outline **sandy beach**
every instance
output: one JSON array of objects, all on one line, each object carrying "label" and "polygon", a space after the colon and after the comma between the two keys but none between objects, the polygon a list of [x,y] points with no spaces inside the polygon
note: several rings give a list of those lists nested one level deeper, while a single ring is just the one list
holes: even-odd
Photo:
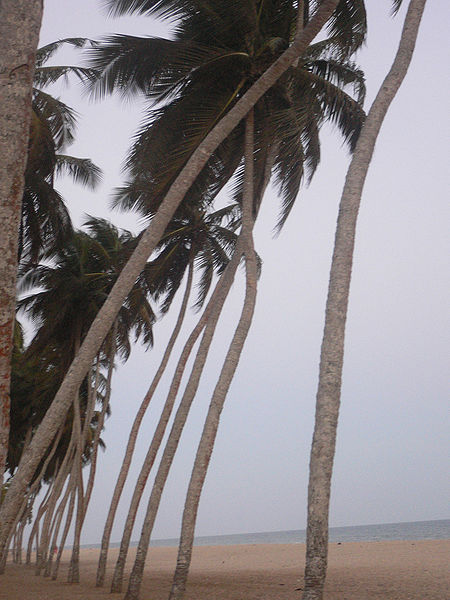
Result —
[{"label": "sandy beach", "polygon": [[[450,596],[450,575],[449,570],[450,540],[433,541],[399,541],[331,544],[326,599],[334,600],[448,600]],[[186,600],[297,600],[301,599],[304,545],[259,544],[228,546],[201,546],[194,549],[193,559]],[[0,577],[0,600],[91,600],[122,597],[121,593],[110,595],[108,587],[99,590],[94,587],[98,549],[84,549],[81,554],[81,582],[78,586],[65,583],[69,551],[65,552],[60,578],[57,582],[35,576],[33,568],[9,563],[5,575]],[[150,548],[141,596],[142,600],[167,600],[177,548]],[[110,552],[109,573],[112,569],[117,548]]]}]

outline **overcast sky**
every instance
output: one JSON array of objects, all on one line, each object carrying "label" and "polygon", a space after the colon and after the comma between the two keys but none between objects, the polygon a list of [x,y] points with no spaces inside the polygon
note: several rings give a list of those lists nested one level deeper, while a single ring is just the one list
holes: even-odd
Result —
[{"label": "overcast sky", "polygon": [[[447,0],[428,2],[411,69],[385,120],[365,188],[359,222],[347,332],[342,401],[331,505],[331,526],[448,518],[448,312],[446,305],[449,248],[448,239],[448,80],[445,66],[450,60],[446,27],[450,15]],[[325,301],[337,210],[349,157],[336,130],[322,132],[322,163],[309,189],[303,189],[280,237],[272,238],[279,202],[273,190],[266,195],[255,241],[263,262],[256,313],[249,338],[227,400],[200,507],[197,535],[296,529],[305,528],[307,478]],[[140,102],[124,104],[114,99],[95,104],[87,101],[76,84],[57,93],[81,114],[77,141],[69,150],[74,155],[92,158],[105,172],[104,184],[95,194],[61,181],[59,186],[78,225],[84,212],[112,219],[117,226],[139,228],[132,216],[108,212],[109,192],[123,179],[119,168],[142,115]],[[174,312],[155,327],[155,350],[145,353],[138,347],[126,365],[115,372],[112,411],[103,434],[108,450],[100,455],[96,484],[84,530],[83,543],[99,543],[111,495],[134,414],[143,397],[173,325]],[[238,281],[230,298],[161,505],[153,538],[177,537],[187,483],[206,408],[239,313],[243,287]],[[168,27],[148,18],[107,19],[99,0],[46,0],[41,45],[69,36],[99,37],[112,32],[166,36]],[[356,58],[366,73],[369,104],[390,65],[396,51],[404,13],[390,18],[390,0],[367,1],[370,31],[367,46]],[[118,541],[140,460],[145,454],[168,382],[166,377],[145,420],[129,480],[111,539]],[[61,53],[60,63],[78,60],[74,54]],[[192,314],[185,328],[185,336],[197,318]],[[132,539],[139,536],[141,518]]]}]

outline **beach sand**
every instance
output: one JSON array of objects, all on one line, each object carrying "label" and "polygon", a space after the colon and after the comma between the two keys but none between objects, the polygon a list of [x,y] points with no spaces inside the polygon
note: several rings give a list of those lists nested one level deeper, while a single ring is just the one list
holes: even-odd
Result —
[{"label": "beach sand", "polygon": [[[401,541],[330,544],[328,577],[325,596],[326,600],[450,600],[450,577],[449,572],[450,540],[433,541]],[[195,547],[186,596],[186,600],[300,600],[304,562],[304,544],[204,546]],[[65,583],[70,552],[66,550],[59,580],[55,582],[35,575],[32,567],[8,563],[5,575],[0,577],[0,600],[89,600],[122,598],[123,594],[110,594],[108,586],[100,590],[94,587],[98,550],[86,549],[81,552],[81,583],[75,586]],[[177,548],[151,548],[149,552],[141,596],[142,600],[167,600],[176,558]],[[112,571],[117,548],[110,551],[108,575]]]}]

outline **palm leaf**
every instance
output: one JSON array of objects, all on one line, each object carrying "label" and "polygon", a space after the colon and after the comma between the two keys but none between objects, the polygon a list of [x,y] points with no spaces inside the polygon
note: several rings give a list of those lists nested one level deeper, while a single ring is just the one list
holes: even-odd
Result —
[{"label": "palm leaf", "polygon": [[61,101],[42,91],[35,88],[33,92],[33,107],[38,116],[46,121],[51,131],[57,150],[73,142],[76,123],[76,112]]},{"label": "palm leaf", "polygon": [[93,190],[95,190],[101,181],[102,175],[102,170],[89,159],[78,158],[71,156],[58,154],[56,155],[55,174],[56,176],[67,175],[71,177],[75,183],[79,183]]},{"label": "palm leaf", "polygon": [[55,83],[61,79],[67,84],[70,76],[72,75],[79,79],[82,82],[95,80],[98,76],[97,72],[94,69],[74,66],[53,66],[36,68],[34,76],[34,86],[42,89],[50,85]]},{"label": "palm leaf", "polygon": [[367,19],[364,0],[340,0],[336,8],[327,24],[327,30],[330,36],[339,40],[343,55],[347,56],[360,48],[364,43],[367,32]]},{"label": "palm leaf", "polygon": [[82,48],[89,44],[93,44],[92,40],[85,38],[65,38],[46,45],[37,49],[36,55],[36,59],[35,63],[37,68],[42,67],[53,55],[53,54],[59,50],[61,46],[68,44],[73,46],[77,48]]}]

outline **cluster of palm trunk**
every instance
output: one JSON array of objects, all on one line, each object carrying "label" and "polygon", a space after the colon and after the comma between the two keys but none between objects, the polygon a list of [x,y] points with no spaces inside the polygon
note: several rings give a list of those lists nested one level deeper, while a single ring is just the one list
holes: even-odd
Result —
[{"label": "cluster of palm trunk", "polygon": [[[160,0],[108,0],[112,14],[139,13],[181,18],[174,40],[117,36],[92,44],[90,69],[74,72],[98,95],[115,92],[143,95],[148,102],[159,102],[137,135],[127,158],[128,181],[116,193],[115,206],[139,211],[151,224],[138,238],[92,219],[88,225],[104,243],[107,232],[108,273],[98,274],[98,308],[75,328],[69,365],[59,373],[58,390],[41,419],[24,433],[21,450],[0,509],[0,552],[3,567],[12,540],[14,560],[22,561],[23,532],[39,488],[47,481],[47,493],[35,513],[26,559],[29,563],[33,544],[36,548],[36,571],[56,577],[73,513],[77,514],[69,581],[78,582],[80,536],[94,481],[97,451],[109,401],[114,360],[119,344],[126,347],[129,330],[152,340],[153,314],[147,296],[167,310],[184,277],[187,282],[179,316],[163,357],[135,419],[105,525],[96,584],[105,584],[105,567],[114,517],[128,473],[141,421],[173,352],[197,276],[201,314],[179,355],[166,399],[132,496],[112,584],[112,592],[122,590],[125,561],[139,503],[152,467],[156,471],[125,599],[138,599],[148,546],[165,483],[203,372],[214,333],[240,263],[245,266],[245,295],[240,316],[209,405],[186,496],[179,549],[170,600],[180,600],[184,594],[191,556],[198,505],[226,396],[241,354],[253,316],[260,265],[251,234],[268,184],[273,181],[281,191],[282,207],[278,228],[286,221],[305,175],[311,177],[319,160],[319,128],[326,119],[337,124],[353,153],[341,201],[327,302],[309,483],[307,545],[304,600],[322,599],[327,560],[328,505],[340,396],[344,337],[356,222],[363,185],[381,123],[410,63],[425,0],[410,0],[397,58],[366,118],[363,112],[364,78],[350,57],[363,44],[366,29],[364,1],[237,2],[231,11],[227,1],[177,3]],[[35,266],[42,243],[27,242],[27,228],[22,226],[16,247],[23,248],[18,276],[23,285],[51,282],[48,265]],[[215,212],[212,207],[218,192],[232,179],[232,204]],[[95,178],[92,163],[81,165],[68,157],[60,161],[73,173]],[[44,303],[31,294],[22,304],[42,319]],[[74,257],[57,246],[41,254],[54,260]],[[179,395],[179,400],[159,465],[154,464]],[[42,329],[54,350],[58,337],[43,319]],[[199,340],[183,393],[180,389],[185,367]],[[36,74],[49,78],[42,69],[49,49],[38,55]],[[147,312],[143,324],[132,311],[137,294],[143,297],[137,313]],[[323,41],[311,43],[325,25],[329,34]],[[83,461],[90,464],[86,485],[82,473]],[[42,346],[38,334],[27,355]],[[29,166],[31,195],[36,168]],[[40,1],[36,3],[34,18],[38,22]],[[17,227],[27,221],[16,215]],[[24,81],[22,94],[30,96]]]}]

